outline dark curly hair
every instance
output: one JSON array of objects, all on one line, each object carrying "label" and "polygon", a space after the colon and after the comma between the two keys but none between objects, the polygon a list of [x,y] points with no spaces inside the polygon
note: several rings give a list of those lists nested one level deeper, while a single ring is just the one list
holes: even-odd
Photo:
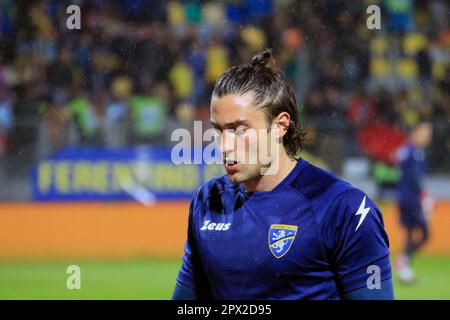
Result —
[{"label": "dark curly hair", "polygon": [[216,83],[212,95],[216,97],[221,97],[230,94],[242,95],[248,92],[252,92],[258,109],[263,109],[266,113],[269,127],[273,119],[282,112],[287,112],[290,116],[291,120],[290,125],[283,139],[283,144],[287,153],[291,157],[295,157],[302,148],[304,141],[305,133],[299,124],[299,119],[296,100],[292,89],[282,74],[282,73],[267,66],[270,60],[272,60],[272,49],[267,49],[254,56],[249,64],[243,64],[231,67],[222,74]]}]

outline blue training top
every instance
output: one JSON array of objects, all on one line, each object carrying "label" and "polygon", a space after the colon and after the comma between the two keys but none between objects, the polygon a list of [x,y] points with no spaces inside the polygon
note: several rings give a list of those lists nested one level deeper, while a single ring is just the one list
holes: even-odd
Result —
[{"label": "blue training top", "polygon": [[294,168],[284,180],[271,191],[246,192],[242,185],[234,185],[226,175],[209,181],[200,188],[191,202],[189,214],[188,234],[182,266],[177,279],[178,285],[193,288],[199,299],[342,299],[347,292],[366,287],[373,270],[380,270],[379,281],[384,281],[391,278],[391,268],[389,258],[389,244],[381,213],[372,201],[361,191],[328,172],[300,159]]},{"label": "blue training top", "polygon": [[421,149],[410,143],[397,150],[397,160],[402,173],[401,179],[398,184],[398,195],[400,204],[407,206],[420,208],[420,204],[421,192],[424,188],[425,170],[425,152]]}]

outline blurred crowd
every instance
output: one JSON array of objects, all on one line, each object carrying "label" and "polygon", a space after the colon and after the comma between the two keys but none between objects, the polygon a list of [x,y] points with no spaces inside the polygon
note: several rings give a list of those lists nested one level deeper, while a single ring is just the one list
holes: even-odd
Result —
[{"label": "blurred crowd", "polygon": [[[444,0],[375,0],[367,1],[283,0],[161,1],[157,0],[77,1],[42,0],[38,1],[2,0],[0,6],[0,159],[19,154],[32,162],[67,145],[117,146],[143,143],[158,144],[170,142],[170,131],[177,127],[189,127],[194,119],[207,119],[211,90],[217,77],[231,65],[248,61],[258,51],[268,47],[274,48],[276,67],[282,69],[294,88],[298,100],[302,123],[308,130],[307,150],[328,159],[332,168],[338,171],[343,158],[349,155],[367,152],[354,138],[362,131],[378,124],[401,131],[425,116],[435,123],[435,147],[432,158],[438,170],[450,157],[450,46],[449,3]],[[65,9],[73,3],[81,7],[81,30],[69,30],[65,22],[69,16]],[[369,15],[366,10],[371,3],[381,6],[381,30],[370,30],[365,23]]]}]

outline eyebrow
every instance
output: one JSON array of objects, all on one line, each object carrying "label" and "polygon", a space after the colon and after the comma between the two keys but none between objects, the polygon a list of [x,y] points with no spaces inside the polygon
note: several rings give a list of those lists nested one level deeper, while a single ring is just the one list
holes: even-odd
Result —
[{"label": "eyebrow", "polygon": [[[239,119],[232,122],[227,123],[222,126],[226,129],[231,129],[236,127],[240,125],[247,125],[248,123],[249,122],[245,119]],[[218,129],[222,128],[212,120],[210,118],[210,123],[214,128]]]}]

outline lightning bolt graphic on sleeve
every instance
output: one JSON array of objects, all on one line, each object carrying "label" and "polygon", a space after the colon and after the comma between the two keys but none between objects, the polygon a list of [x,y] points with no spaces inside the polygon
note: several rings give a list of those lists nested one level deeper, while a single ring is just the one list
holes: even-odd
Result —
[{"label": "lightning bolt graphic on sleeve", "polygon": [[356,228],[355,231],[356,232],[362,223],[369,212],[370,211],[370,207],[365,208],[366,197],[365,195],[360,205],[358,210],[355,215],[357,215],[355,216],[361,215],[360,219]]}]

